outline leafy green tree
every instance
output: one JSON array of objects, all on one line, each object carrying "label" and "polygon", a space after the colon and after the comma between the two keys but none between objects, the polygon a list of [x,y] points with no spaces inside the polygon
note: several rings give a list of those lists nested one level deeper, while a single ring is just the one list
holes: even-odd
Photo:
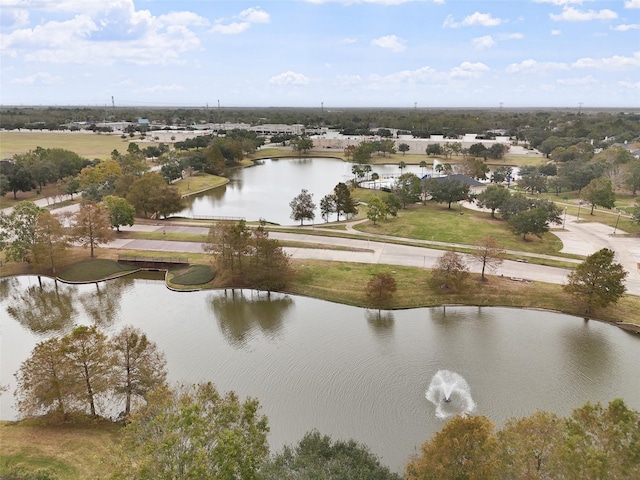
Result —
[{"label": "leafy green tree", "polygon": [[320,202],[320,207],[321,217],[328,223],[330,215],[336,211],[335,195],[329,194],[323,197]]},{"label": "leafy green tree", "polygon": [[352,198],[349,188],[345,183],[341,182],[334,187],[335,206],[338,220],[339,222],[341,214],[344,214],[345,216],[354,215],[358,212],[355,202]]},{"label": "leafy green tree", "polygon": [[508,225],[511,231],[516,235],[522,235],[525,241],[527,234],[533,234],[542,239],[542,234],[549,231],[549,225],[547,213],[542,208],[533,208],[531,209],[522,211],[509,217],[508,221]]},{"label": "leafy green tree", "polygon": [[245,220],[237,222],[219,222],[215,223],[210,227],[207,239],[202,245],[204,251],[213,255],[219,268],[224,270],[228,270],[233,275],[242,275],[243,259],[249,251],[250,245],[251,231],[247,228]]},{"label": "leafy green tree", "polygon": [[70,401],[70,393],[76,383],[69,359],[63,355],[60,342],[56,337],[36,344],[29,357],[23,361],[15,375],[17,382],[16,398],[18,412],[23,417],[27,417],[52,414],[59,418],[63,417],[68,410]]},{"label": "leafy green tree", "polygon": [[116,228],[119,233],[120,226],[125,225],[133,226],[135,218],[135,207],[128,202],[125,198],[114,196],[104,196],[103,201],[108,211],[111,226]]},{"label": "leafy green tree", "polygon": [[83,403],[87,406],[92,417],[97,417],[97,402],[103,395],[107,394],[113,384],[112,359],[106,335],[99,331],[96,326],[88,327],[83,325],[74,328],[72,332],[61,339],[61,348],[63,353],[70,365],[71,373],[76,380],[75,384],[74,395],[78,403]]},{"label": "leafy green tree", "polygon": [[639,224],[640,224],[640,198],[636,198],[635,205],[632,214],[632,220]]},{"label": "leafy green tree", "polygon": [[124,396],[125,401],[124,417],[130,416],[132,402],[138,398],[145,399],[150,391],[165,385],[167,372],[166,367],[166,360],[164,354],[158,350],[157,345],[148,339],[146,335],[140,330],[130,326],[126,326],[110,340],[110,348],[114,355],[113,364],[113,370],[116,384],[114,393]]},{"label": "leafy green tree", "polygon": [[18,163],[4,174],[7,175],[9,191],[13,192],[14,199],[17,199],[17,191],[27,192],[36,187],[36,183],[31,173],[24,165]]},{"label": "leafy green tree", "polygon": [[401,172],[405,169],[407,165],[406,164],[404,161],[400,161],[398,165],[398,169],[399,168]]},{"label": "leafy green tree", "polygon": [[475,157],[482,157],[486,159],[489,155],[489,152],[484,145],[485,144],[479,143],[474,143],[476,144],[472,144],[469,148],[469,154],[473,155]]},{"label": "leafy green tree", "polygon": [[129,203],[133,205],[137,211],[142,211],[146,219],[150,216],[160,216],[166,218],[169,214],[182,210],[182,202],[180,194],[176,188],[167,184],[161,175],[153,172],[144,175],[132,183],[129,189],[126,199]]},{"label": "leafy green tree", "polygon": [[495,219],[495,211],[500,209],[507,201],[511,195],[508,189],[501,185],[489,185],[486,189],[477,195],[476,200],[477,205],[482,208],[487,208],[491,210],[491,217]]},{"label": "leafy green tree", "polygon": [[157,192],[154,198],[155,204],[155,214],[156,218],[167,218],[172,214],[182,210],[183,206],[182,196],[177,188],[169,185],[164,184]]},{"label": "leafy green tree", "polygon": [[352,155],[353,161],[356,163],[361,164],[370,163],[372,154],[373,150],[370,142],[364,142],[354,148]]},{"label": "leafy green tree", "polygon": [[221,480],[234,479],[253,480],[258,478],[258,472],[268,459],[267,434],[269,430],[266,417],[260,413],[260,406],[257,400],[249,399],[241,401],[235,393],[220,394],[211,383],[183,386],[157,389],[149,395],[147,405],[131,416],[130,421],[123,430],[119,447],[112,457],[114,465],[112,479],[171,479],[184,478]]},{"label": "leafy green tree", "polygon": [[431,272],[431,278],[430,283],[433,288],[458,290],[462,286],[469,276],[469,270],[461,254],[454,251],[446,251],[443,255],[439,257],[434,267]]},{"label": "leafy green tree", "polygon": [[566,424],[566,437],[559,461],[559,469],[563,476],[558,478],[607,479],[640,478],[640,412],[630,410],[621,399],[615,399],[605,408],[598,403],[594,404],[589,403],[573,411]]},{"label": "leafy green tree", "polygon": [[0,248],[5,251],[5,257],[8,261],[23,262],[29,262],[31,259],[33,247],[36,241],[36,235],[35,231],[37,219],[42,209],[32,202],[26,201],[22,201],[17,204],[9,214],[0,213]]},{"label": "leafy green tree", "polygon": [[300,220],[300,225],[303,225],[304,220],[307,219],[311,221],[315,218],[315,210],[316,206],[312,199],[313,195],[309,193],[306,189],[302,189],[301,193],[292,199],[289,205],[292,211],[290,217],[291,218],[296,221]]},{"label": "leafy green tree", "polygon": [[4,174],[0,173],[0,197],[4,197],[7,193],[11,191],[11,190],[8,177]]},{"label": "leafy green tree", "polygon": [[423,160],[421,162],[420,160],[419,166],[421,169],[421,175],[424,175],[424,168],[425,170],[428,166],[427,162]]},{"label": "leafy green tree", "polygon": [[440,144],[439,143],[435,143],[433,144],[429,144],[426,149],[426,154],[429,155],[437,156],[442,154],[442,149]]},{"label": "leafy green tree", "polygon": [[368,205],[367,212],[367,218],[372,221],[375,226],[379,220],[385,219],[388,213],[387,206],[384,202],[380,197],[377,196],[372,198]]},{"label": "leafy green tree", "polygon": [[591,205],[591,214],[592,216],[596,206],[603,207],[609,209],[613,208],[615,205],[615,194],[612,187],[612,183],[610,179],[601,177],[591,180],[581,191],[580,198],[590,203]]},{"label": "leafy green tree", "polygon": [[427,179],[425,183],[425,189],[427,193],[431,195],[432,199],[438,203],[448,203],[448,209],[451,209],[451,203],[468,199],[469,197],[470,186],[466,183],[455,179],[445,178],[443,179]]},{"label": "leafy green tree", "polygon": [[512,177],[513,171],[512,167],[506,166],[499,166],[492,172],[491,181],[494,183],[501,183],[508,180]]},{"label": "leafy green tree", "polygon": [[481,480],[498,478],[499,465],[496,459],[499,445],[494,431],[495,425],[485,416],[456,416],[445,425],[441,431],[436,433],[433,438],[422,445],[420,453],[409,461],[405,470],[405,480]]},{"label": "leafy green tree", "polygon": [[460,173],[476,179],[482,180],[486,179],[489,172],[489,168],[487,164],[482,160],[477,158],[467,157],[459,164]]},{"label": "leafy green tree", "polygon": [[329,437],[314,430],[305,434],[298,444],[294,446],[285,446],[281,453],[276,454],[261,471],[260,480],[298,479],[303,480],[333,480],[337,479],[352,480],[400,480],[400,476],[390,471],[388,467],[381,464],[380,459],[369,451],[368,447],[353,440],[342,440],[334,441]]},{"label": "leafy green tree", "polygon": [[404,143],[400,143],[398,146],[398,150],[403,153],[404,156],[409,149],[410,151],[410,147],[408,144]]},{"label": "leafy green tree", "polygon": [[640,188],[640,159],[634,159],[627,164],[626,169],[624,181],[625,186],[630,190],[633,196],[636,196],[637,192]]},{"label": "leafy green tree", "polygon": [[535,172],[522,176],[518,181],[518,186],[527,191],[531,192],[532,194],[546,192],[547,181],[547,177],[537,172]]},{"label": "leafy green tree", "polygon": [[586,312],[590,313],[593,308],[598,307],[603,308],[618,301],[626,291],[624,281],[628,273],[624,269],[621,264],[614,262],[615,253],[606,247],[589,256],[573,271],[568,275],[568,283],[563,287],[565,291],[576,297],[582,305],[586,305]]},{"label": "leafy green tree", "polygon": [[73,200],[73,196],[79,192],[81,187],[79,179],[76,177],[66,177],[58,182],[58,188],[64,193],[70,195],[72,201]]},{"label": "leafy green tree", "polygon": [[373,306],[379,309],[387,306],[397,289],[397,284],[393,275],[385,273],[378,273],[370,279],[366,286],[366,293],[367,297]]},{"label": "leafy green tree", "polygon": [[419,201],[422,190],[422,184],[420,178],[416,175],[412,173],[404,173],[397,178],[393,186],[392,191],[401,201],[403,208],[406,208],[407,203],[414,203]]},{"label": "leafy green tree", "polygon": [[297,151],[305,153],[313,148],[314,144],[312,139],[305,135],[297,138],[291,141],[291,143],[295,151]]},{"label": "leafy green tree", "polygon": [[494,143],[488,150],[488,155],[490,158],[497,159],[502,159],[505,153],[508,149],[509,148],[505,145],[500,143]]},{"label": "leafy green tree", "polygon": [[101,244],[105,244],[113,239],[113,233],[108,213],[105,207],[95,202],[84,202],[75,216],[75,224],[72,230],[72,238],[82,246],[90,248],[90,256],[94,258],[94,249]]},{"label": "leafy green tree", "polygon": [[57,268],[65,259],[69,246],[67,232],[57,217],[47,210],[43,210],[37,216],[34,230],[35,240],[32,250],[32,258],[35,265],[43,268],[50,269],[53,274],[57,274]]},{"label": "leafy green tree", "polygon": [[264,224],[262,221],[260,226],[254,230],[251,241],[252,247],[250,262],[247,275],[251,287],[261,291],[265,291],[269,294],[273,291],[283,291],[288,287],[292,280],[294,273],[291,265],[290,256],[285,253],[278,240],[270,239],[268,233],[264,228]]}]

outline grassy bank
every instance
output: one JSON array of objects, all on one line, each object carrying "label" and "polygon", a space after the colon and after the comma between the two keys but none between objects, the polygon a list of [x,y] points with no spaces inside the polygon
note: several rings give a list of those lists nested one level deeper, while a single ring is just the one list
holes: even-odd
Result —
[{"label": "grassy bank", "polygon": [[29,471],[44,471],[49,473],[51,477],[61,480],[104,478],[106,473],[102,461],[109,453],[109,449],[116,443],[119,427],[111,422],[92,423],[80,425],[46,426],[33,421],[24,421],[20,422],[0,422],[0,478],[15,478],[8,476],[10,472]]}]

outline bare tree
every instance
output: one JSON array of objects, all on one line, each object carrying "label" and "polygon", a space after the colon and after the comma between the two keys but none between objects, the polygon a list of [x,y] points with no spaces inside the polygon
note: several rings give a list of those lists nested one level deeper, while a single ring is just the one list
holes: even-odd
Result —
[{"label": "bare tree", "polygon": [[432,272],[431,284],[435,288],[457,289],[462,286],[469,274],[468,268],[465,263],[462,255],[454,251],[447,251],[439,258]]},{"label": "bare tree", "polygon": [[478,249],[473,252],[472,255],[477,262],[482,264],[482,269],[481,280],[486,282],[485,272],[485,268],[491,271],[495,271],[499,265],[503,263],[505,254],[504,250],[495,238],[487,236],[480,240],[478,244]]}]

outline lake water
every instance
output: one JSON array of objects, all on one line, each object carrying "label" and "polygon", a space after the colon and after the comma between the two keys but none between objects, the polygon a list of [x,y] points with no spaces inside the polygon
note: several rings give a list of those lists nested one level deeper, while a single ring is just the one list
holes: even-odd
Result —
[{"label": "lake water", "polygon": [[[283,225],[291,225],[296,223],[290,218],[291,210],[289,202],[304,189],[313,195],[313,201],[317,205],[315,223],[322,223],[319,205],[322,198],[332,192],[337,183],[354,179],[351,171],[353,164],[336,159],[324,158],[292,159],[268,159],[260,161],[254,167],[234,169],[229,172],[230,182],[224,186],[204,193],[186,198],[186,209],[174,215],[191,217],[195,215],[210,216],[242,217],[249,221],[256,221],[262,218],[270,222]],[[401,172],[397,165],[374,165],[371,170],[381,175],[397,175],[410,172],[421,176],[422,169],[415,165],[408,166]],[[431,172],[425,168],[424,173]],[[330,220],[335,220],[334,214]]]},{"label": "lake water", "polygon": [[97,324],[114,333],[128,323],[142,329],[166,354],[171,382],[213,381],[220,390],[235,390],[239,395],[258,398],[271,426],[270,441],[273,451],[298,441],[312,427],[335,438],[354,438],[365,443],[393,469],[400,471],[410,455],[445,424],[436,415],[436,407],[424,395],[435,374],[444,368],[464,378],[478,414],[487,415],[499,425],[509,417],[529,415],[541,408],[566,415],[589,400],[606,403],[620,396],[630,407],[640,411],[640,337],[603,323],[547,312],[501,308],[454,307],[379,312],[296,296],[272,295],[271,300],[252,291],[213,291],[182,293],[170,291],[152,274],[87,285],[55,285],[53,281],[29,276],[0,279],[1,357],[1,384],[11,384],[11,390],[0,398],[0,419],[16,418],[13,406],[14,374],[38,340],[70,331],[74,324]]}]

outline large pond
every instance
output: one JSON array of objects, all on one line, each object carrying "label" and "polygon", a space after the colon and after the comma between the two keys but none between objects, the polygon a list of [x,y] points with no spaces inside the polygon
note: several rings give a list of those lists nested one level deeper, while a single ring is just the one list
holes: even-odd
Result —
[{"label": "large pond", "polygon": [[112,333],[128,323],[142,329],[166,353],[171,380],[184,382],[213,381],[220,389],[258,398],[271,425],[270,442],[273,449],[296,442],[313,427],[336,438],[354,438],[369,445],[390,466],[399,471],[413,452],[445,424],[437,415],[437,406],[425,399],[425,393],[437,371],[445,369],[460,375],[469,386],[449,406],[454,412],[462,395],[470,395],[477,414],[487,415],[499,424],[511,416],[524,416],[543,408],[564,415],[587,401],[607,402],[619,396],[632,408],[640,410],[640,338],[606,324],[548,312],[498,308],[455,307],[415,309],[382,313],[303,297],[259,295],[255,292],[210,291],[185,293],[170,292],[160,279],[130,276],[106,283],[70,286],[43,279],[40,287],[36,277],[26,276],[0,280],[1,356],[1,384],[10,384],[10,391],[1,397],[1,419],[15,419],[13,406],[14,374],[38,341],[71,329],[74,324],[97,324]]},{"label": "large pond", "polygon": [[[348,181],[354,177],[351,172],[353,164],[336,159],[320,158],[292,159],[268,159],[260,161],[254,167],[234,169],[229,172],[230,182],[224,186],[186,199],[186,208],[175,216],[212,216],[241,217],[249,221],[256,221],[263,217],[267,221],[283,225],[296,224],[290,217],[291,211],[289,202],[304,189],[313,195],[313,201],[317,205],[315,223],[323,223],[319,208],[320,200],[326,195],[331,193],[337,183]],[[431,173],[431,168],[423,169],[415,165],[408,166],[401,171],[397,165],[374,165],[371,170],[382,177],[410,172],[419,175]],[[330,220],[335,220],[334,214]]]}]

